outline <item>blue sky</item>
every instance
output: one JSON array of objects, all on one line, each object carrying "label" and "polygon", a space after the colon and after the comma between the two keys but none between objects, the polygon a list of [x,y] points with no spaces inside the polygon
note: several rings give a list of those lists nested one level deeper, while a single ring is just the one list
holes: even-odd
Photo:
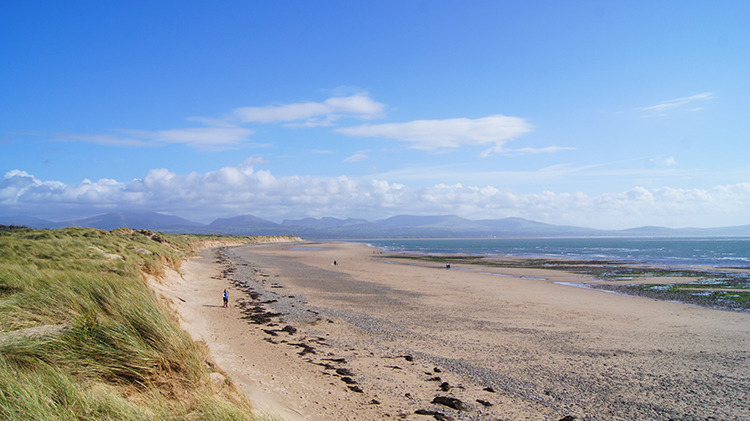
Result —
[{"label": "blue sky", "polygon": [[748,2],[446,2],[436,1],[334,2],[6,2],[0,7],[0,216],[23,214],[59,221],[116,211],[156,211],[202,222],[249,213],[272,221],[325,216],[374,220],[400,214],[454,214],[471,219],[522,217],[543,222],[602,228],[627,228],[647,225],[707,227],[750,224],[750,31]]}]

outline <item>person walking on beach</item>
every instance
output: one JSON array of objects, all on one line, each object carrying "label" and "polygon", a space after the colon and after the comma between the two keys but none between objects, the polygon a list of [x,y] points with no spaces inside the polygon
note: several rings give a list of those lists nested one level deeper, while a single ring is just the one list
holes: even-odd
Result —
[{"label": "person walking on beach", "polygon": [[226,289],[225,289],[223,293],[223,307],[226,308],[228,307],[228,293]]}]

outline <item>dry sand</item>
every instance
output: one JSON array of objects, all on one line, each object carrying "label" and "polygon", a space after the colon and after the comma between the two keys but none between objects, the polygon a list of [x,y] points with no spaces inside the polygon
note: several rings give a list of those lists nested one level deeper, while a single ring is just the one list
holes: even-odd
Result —
[{"label": "dry sand", "polygon": [[[218,365],[245,389],[259,410],[277,414],[289,420],[433,420],[414,411],[422,410],[460,419],[557,420],[569,415],[581,420],[750,420],[750,314],[714,310],[557,284],[554,282],[585,282],[586,278],[557,271],[531,269],[469,268],[385,263],[373,249],[358,243],[257,244],[208,250],[182,265],[183,278],[165,281],[160,292],[180,314],[183,326],[198,340],[206,341]],[[464,408],[460,411],[432,402],[437,397],[460,399]],[[222,308],[221,293],[225,287],[230,291],[230,308]]]}]

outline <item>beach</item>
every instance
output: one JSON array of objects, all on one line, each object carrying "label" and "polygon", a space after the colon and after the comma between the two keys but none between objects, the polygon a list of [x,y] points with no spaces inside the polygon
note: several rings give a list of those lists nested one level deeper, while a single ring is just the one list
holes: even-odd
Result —
[{"label": "beach", "polygon": [[[558,420],[567,416],[582,420],[737,420],[750,418],[750,314],[717,310],[570,286],[592,281],[587,277],[554,270],[464,266],[422,262],[407,263],[391,260],[361,242],[263,244],[207,249],[181,265],[182,276],[166,278],[156,290],[178,314],[183,328],[208,345],[216,364],[251,397],[259,411],[274,413],[288,420],[475,419],[522,420]],[[228,289],[230,308],[222,308],[222,290]]]}]

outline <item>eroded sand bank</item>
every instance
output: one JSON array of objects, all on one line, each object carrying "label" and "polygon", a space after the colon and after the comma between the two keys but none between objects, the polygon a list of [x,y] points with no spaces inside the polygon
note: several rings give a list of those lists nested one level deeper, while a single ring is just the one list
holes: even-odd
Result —
[{"label": "eroded sand bank", "polygon": [[[367,246],[356,243],[252,245],[210,250],[183,265],[183,279],[169,282],[161,293],[174,304],[190,334],[208,344],[216,361],[247,392],[259,408],[274,411],[289,420],[373,420],[393,418],[424,421],[429,416],[414,414],[419,410],[437,412],[459,419],[557,420],[568,415],[591,420],[677,419],[681,420],[750,419],[750,350],[750,315],[625,296],[561,285],[554,282],[582,282],[578,275],[542,270],[489,268],[477,270],[386,263]],[[461,400],[461,412],[433,402],[437,396]],[[230,309],[221,308],[221,293],[225,287],[230,291]]]}]

